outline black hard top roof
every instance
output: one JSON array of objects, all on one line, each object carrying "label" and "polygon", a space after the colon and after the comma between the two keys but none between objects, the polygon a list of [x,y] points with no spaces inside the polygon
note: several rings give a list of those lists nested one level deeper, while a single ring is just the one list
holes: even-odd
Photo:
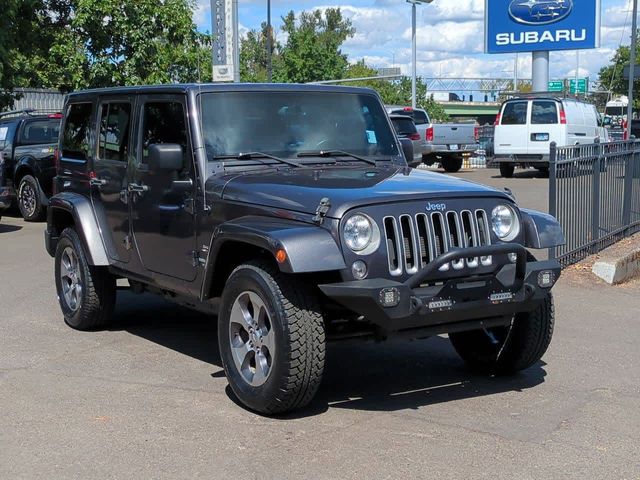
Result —
[{"label": "black hard top roof", "polygon": [[220,84],[180,84],[158,85],[117,87],[83,90],[69,94],[69,99],[78,100],[103,95],[114,95],[121,94],[125,95],[144,94],[184,94],[191,91],[201,93],[224,92],[252,91],[277,92],[325,92],[371,94],[376,93],[369,88],[341,86],[305,84],[276,84],[242,83],[222,83]]}]

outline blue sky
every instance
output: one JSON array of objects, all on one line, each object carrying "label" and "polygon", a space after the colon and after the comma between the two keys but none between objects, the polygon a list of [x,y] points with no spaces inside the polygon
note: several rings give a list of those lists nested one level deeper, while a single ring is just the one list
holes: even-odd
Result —
[{"label": "blue sky", "polygon": [[[417,65],[418,75],[428,77],[513,77],[514,55],[483,55],[484,0],[434,0],[433,4],[418,6],[418,61]],[[378,67],[399,66],[406,75],[410,72],[411,13],[409,4],[402,0],[353,0],[347,3],[330,0],[272,0],[272,20],[277,30],[281,22],[279,18],[290,10],[295,12],[340,5],[345,16],[351,19],[356,29],[356,36],[345,43],[344,51],[352,62],[365,58],[368,64]],[[602,0],[602,48],[581,51],[580,75],[595,79],[601,66],[607,63],[621,42],[628,45],[630,40],[631,0]],[[241,29],[257,28],[266,17],[266,0],[239,0],[239,18]],[[551,52],[551,78],[575,77],[576,52]],[[210,0],[198,0],[198,5],[194,19],[201,30],[210,30]],[[528,54],[520,56],[519,72],[520,78],[531,77],[531,58]],[[575,0],[578,8],[580,0]]]}]

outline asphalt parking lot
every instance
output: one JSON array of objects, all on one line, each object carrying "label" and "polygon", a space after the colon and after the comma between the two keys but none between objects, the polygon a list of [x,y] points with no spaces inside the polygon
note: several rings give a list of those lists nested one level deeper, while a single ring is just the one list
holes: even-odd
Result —
[{"label": "asphalt parking lot", "polygon": [[[221,369],[215,330],[215,319],[193,313],[150,296],[135,296],[121,290],[114,325],[109,331],[89,333],[75,332],[64,325],[55,296],[52,261],[43,249],[43,224],[29,224],[5,215],[0,224],[0,478],[328,478],[391,478],[640,479],[640,292],[637,286],[609,287],[574,268],[556,286],[556,332],[549,351],[540,364],[513,378],[491,378],[469,373],[443,336],[421,341],[330,345],[324,383],[315,401],[307,409],[282,418],[266,418],[248,412],[235,403]],[[497,178],[497,170],[462,172],[461,177],[513,190],[522,206],[546,210],[546,180],[527,170],[508,180]]]}]

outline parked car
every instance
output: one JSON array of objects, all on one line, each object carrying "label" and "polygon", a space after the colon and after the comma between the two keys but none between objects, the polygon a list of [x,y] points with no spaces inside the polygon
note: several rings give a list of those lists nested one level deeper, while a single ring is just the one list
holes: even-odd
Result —
[{"label": "parked car", "polygon": [[533,95],[507,100],[502,106],[496,120],[494,144],[495,157],[494,162],[499,164],[501,175],[507,178],[513,177],[515,166],[534,167],[541,171],[548,171],[550,146],[553,141],[559,146],[588,144],[603,140],[603,135],[600,117],[595,106],[572,98],[564,98],[545,95],[540,97]]},{"label": "parked car", "polygon": [[0,200],[7,205],[16,203],[24,219],[28,221],[39,221],[44,219],[48,199],[52,193],[52,182],[55,172],[55,165],[54,155],[58,140],[62,115],[58,113],[48,114],[32,110],[22,110],[0,114]]},{"label": "parked car", "polygon": [[416,128],[416,126],[412,118],[404,115],[390,115],[390,119],[399,138],[403,138],[411,140],[413,145],[413,153],[414,151],[413,160],[409,164],[410,166],[415,167],[419,166],[422,162],[422,158],[426,144],[425,140],[421,137]]},{"label": "parked car", "polygon": [[64,112],[56,186],[47,214],[46,249],[54,259],[55,283],[65,323],[81,331],[107,327],[116,301],[116,278],[127,278],[133,293],[152,292],[183,305],[218,316],[218,342],[221,360],[231,388],[242,405],[270,415],[304,406],[315,396],[323,373],[327,341],[360,338],[383,340],[397,333],[416,338],[447,333],[457,351],[472,367],[505,374],[525,369],[540,360],[551,340],[554,318],[551,290],[561,271],[557,260],[536,261],[526,248],[545,249],[564,242],[559,224],[547,214],[519,208],[509,193],[431,172],[406,167],[412,159],[411,142],[398,140],[378,95],[370,89],[309,85],[196,84],[102,89],[69,94]]},{"label": "parked car", "polygon": [[441,124],[432,123],[427,112],[423,109],[414,109],[410,107],[394,106],[386,106],[388,113],[394,115],[404,115],[412,117],[421,136],[425,140],[426,144],[423,155],[423,163],[430,166],[439,163],[448,172],[457,172],[462,168],[464,155],[470,155],[478,149],[478,127],[474,124],[455,124],[451,123]]}]

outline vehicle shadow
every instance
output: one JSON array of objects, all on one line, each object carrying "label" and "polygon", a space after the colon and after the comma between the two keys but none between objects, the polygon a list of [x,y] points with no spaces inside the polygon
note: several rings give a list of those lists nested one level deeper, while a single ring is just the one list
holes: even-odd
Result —
[{"label": "vehicle shadow", "polygon": [[[341,342],[328,344],[324,378],[318,393],[310,405],[300,410],[276,417],[285,420],[319,415],[331,408],[378,411],[395,411],[512,391],[522,391],[543,383],[546,374],[543,361],[526,371],[511,377],[495,377],[470,372],[455,352],[447,338],[434,337],[424,340],[393,340],[385,343],[363,342]],[[216,317],[191,311],[152,295],[135,295],[127,291],[119,291],[119,301],[112,330],[123,330],[157,344],[218,367],[211,377],[218,378],[222,376],[220,355],[217,346]],[[244,409],[228,386],[226,392],[230,399]]]},{"label": "vehicle shadow", "polygon": [[[533,169],[520,170],[515,171],[513,176],[510,180],[517,179],[548,179],[549,177],[548,173],[543,172]],[[504,178],[498,173],[490,177],[494,179],[499,179]]]},{"label": "vehicle shadow", "polygon": [[23,227],[21,226],[4,224],[0,223],[0,234],[5,233],[10,233],[18,231],[22,229]]}]

